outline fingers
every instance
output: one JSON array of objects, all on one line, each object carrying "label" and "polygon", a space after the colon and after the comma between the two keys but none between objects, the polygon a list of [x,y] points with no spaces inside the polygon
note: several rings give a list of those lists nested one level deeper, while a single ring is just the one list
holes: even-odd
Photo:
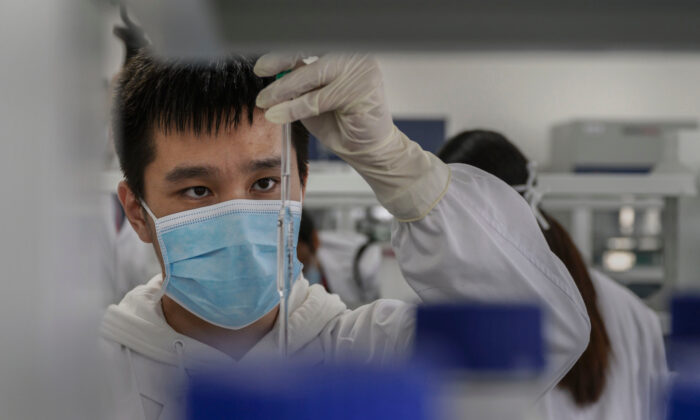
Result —
[{"label": "fingers", "polygon": [[260,77],[267,77],[274,76],[283,71],[292,69],[303,63],[303,59],[309,55],[302,52],[295,52],[293,53],[270,53],[264,55],[258,59],[254,67],[254,73]]},{"label": "fingers", "polygon": [[298,68],[271,84],[260,92],[256,100],[256,105],[261,108],[269,108],[282,102],[290,99],[299,97],[308,92],[321,88],[338,77],[341,65],[336,60],[328,59],[324,57],[315,62]]},{"label": "fingers", "polygon": [[[349,106],[354,104],[353,108],[356,113],[364,107],[374,107],[372,101],[367,102],[372,93],[382,86],[381,73],[375,60],[371,56],[362,54],[342,55],[331,54],[322,57],[315,62],[297,68],[261,91],[256,100],[256,105],[261,108],[267,108],[266,118],[273,123],[282,124],[314,117],[329,111],[342,110],[350,111]],[[275,65],[269,64],[274,71],[287,68],[303,54],[275,57]],[[267,65],[271,62],[262,61],[263,65]]]},{"label": "fingers", "polygon": [[322,100],[328,93],[321,89],[306,94],[290,101],[280,103],[272,107],[266,111],[265,116],[267,120],[273,123],[278,124],[290,123],[295,121],[317,116],[332,109],[328,109],[327,101]]}]

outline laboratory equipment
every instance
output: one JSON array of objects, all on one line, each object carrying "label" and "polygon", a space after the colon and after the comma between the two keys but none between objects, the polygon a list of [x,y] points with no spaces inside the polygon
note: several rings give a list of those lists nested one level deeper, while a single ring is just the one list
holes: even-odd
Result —
[{"label": "laboratory equipment", "polygon": [[696,120],[683,120],[634,121],[622,120],[576,120],[556,125],[552,128],[552,171],[559,172],[594,173],[649,173],[661,162],[667,163],[673,159],[672,152],[677,150],[677,135],[679,131],[690,130],[697,130],[698,124]]},{"label": "laboratory equipment", "polygon": [[699,239],[691,227],[700,219],[700,202],[697,198],[697,176],[679,162],[678,133],[685,130],[696,130],[698,125],[696,120],[581,120],[556,125],[552,131],[552,172],[539,175],[538,188],[545,193],[543,208],[555,216],[567,228],[587,263],[628,287],[655,309],[664,310],[670,292],[676,287],[694,283],[700,264],[688,251],[697,248]]},{"label": "laboratory equipment", "polygon": [[[293,262],[296,257],[295,248],[295,239],[290,204],[290,181],[292,148],[291,139],[291,124],[282,124],[281,149],[281,179],[280,183],[281,197],[281,203],[278,218],[277,276],[277,285],[280,298],[280,350],[285,358],[288,354],[288,322],[289,318],[288,301],[293,281]],[[285,71],[276,76],[278,80],[290,71]]]},{"label": "laboratory equipment", "polygon": [[417,361],[436,371],[440,384],[436,403],[444,419],[460,419],[464,418],[510,420],[535,418],[538,395],[533,395],[531,384],[538,379],[545,366],[542,330],[542,316],[539,306],[523,303],[467,303],[421,306],[417,310],[415,346],[415,356]]},{"label": "laboratory equipment", "polygon": [[690,255],[700,239],[691,227],[700,219],[700,202],[697,198],[696,178],[694,174],[600,174],[544,173],[539,176],[538,187],[546,194],[541,206],[560,221],[570,234],[580,251],[586,263],[626,286],[657,309],[665,308],[669,292],[680,285],[694,283],[700,262]]}]

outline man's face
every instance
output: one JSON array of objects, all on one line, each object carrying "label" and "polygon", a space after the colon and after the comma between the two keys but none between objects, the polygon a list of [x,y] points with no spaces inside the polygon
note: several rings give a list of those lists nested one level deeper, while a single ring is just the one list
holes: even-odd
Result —
[{"label": "man's face", "polygon": [[[195,135],[191,133],[159,132],[154,133],[155,159],[144,169],[144,189],[145,201],[156,217],[160,218],[171,214],[235,199],[268,200],[280,199],[281,126],[267,122],[261,110],[256,109],[252,126],[244,118],[236,128],[220,132],[216,135]],[[126,186],[120,184],[120,197],[130,221],[142,240],[154,243],[158,256],[162,263],[153,221],[141,211],[135,196],[129,191],[122,191]],[[300,200],[304,192],[298,173],[296,154],[294,150],[291,171],[291,200]]]}]

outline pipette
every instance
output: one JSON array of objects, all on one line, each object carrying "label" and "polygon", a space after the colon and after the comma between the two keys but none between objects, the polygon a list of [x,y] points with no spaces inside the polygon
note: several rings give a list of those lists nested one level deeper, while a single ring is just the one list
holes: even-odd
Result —
[{"label": "pipette", "polygon": [[[280,298],[280,311],[278,316],[281,317],[280,326],[280,349],[283,356],[287,358],[289,341],[288,328],[288,302],[293,280],[294,239],[293,220],[291,216],[290,199],[291,145],[291,125],[287,123],[282,125],[281,148],[281,178],[280,182],[281,196],[281,204],[278,219],[277,275],[277,285]],[[278,80],[290,71],[286,71],[276,75]]]}]

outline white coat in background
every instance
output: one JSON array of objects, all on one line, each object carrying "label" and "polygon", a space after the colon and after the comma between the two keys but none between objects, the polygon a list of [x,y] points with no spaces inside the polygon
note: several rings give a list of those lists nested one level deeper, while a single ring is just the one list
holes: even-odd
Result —
[{"label": "white coat in background", "polygon": [[330,292],[339,295],[342,301],[352,309],[380,298],[380,287],[377,277],[381,264],[382,253],[381,246],[376,243],[369,245],[363,253],[358,262],[359,279],[355,277],[354,265],[358,251],[368,240],[367,236],[354,232],[320,231],[319,236],[320,244],[316,255],[323,268]]},{"label": "white coat in background", "polygon": [[[468,299],[482,301],[537,301],[545,312],[545,345],[548,366],[536,391],[542,395],[558,383],[587,346],[590,326],[583,301],[566,268],[550,250],[527,204],[517,192],[495,177],[469,165],[451,164],[451,178],[444,195],[426,216],[416,221],[395,223],[392,232],[392,244],[405,279],[425,302],[452,301]],[[146,285],[138,287],[128,294],[120,304],[108,307],[101,329],[103,346],[113,372],[110,376],[117,399],[117,419],[174,419],[183,412],[177,384],[188,373],[199,366],[214,363],[245,363],[277,352],[278,324],[238,362],[213,348],[177,333],[166,322],[157,298],[161,280],[159,275]],[[414,334],[414,305],[392,300],[379,300],[351,311],[336,296],[329,294],[319,285],[310,286],[300,278],[294,285],[290,301],[290,351],[308,361],[327,362],[346,358],[393,363],[410,354]]]},{"label": "white coat in background", "polygon": [[602,273],[590,269],[591,279],[596,290],[598,306],[611,343],[611,357],[606,385],[600,400],[583,408],[578,407],[574,402],[569,392],[560,388],[555,388],[542,399],[543,410],[551,420],[641,420],[655,419],[660,387],[668,376],[668,372],[662,332],[659,320],[655,313],[630,291]]}]

